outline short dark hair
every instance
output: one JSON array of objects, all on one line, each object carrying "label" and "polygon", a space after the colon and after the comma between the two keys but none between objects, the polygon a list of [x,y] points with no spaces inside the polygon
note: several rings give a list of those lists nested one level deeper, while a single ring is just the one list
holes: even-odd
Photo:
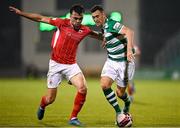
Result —
[{"label": "short dark hair", "polygon": [[84,7],[80,4],[74,4],[70,9],[70,13],[71,15],[73,11],[74,11],[79,14],[81,14],[85,12]]},{"label": "short dark hair", "polygon": [[104,10],[100,5],[94,5],[91,9],[91,13],[92,13],[98,10],[101,12],[105,11]]}]

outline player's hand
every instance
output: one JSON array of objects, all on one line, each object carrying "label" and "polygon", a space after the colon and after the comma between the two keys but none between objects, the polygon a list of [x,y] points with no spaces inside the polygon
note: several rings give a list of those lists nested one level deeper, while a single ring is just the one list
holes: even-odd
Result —
[{"label": "player's hand", "polygon": [[22,11],[14,7],[10,6],[9,5],[9,9],[12,13],[13,12],[17,14],[20,14],[21,12]]},{"label": "player's hand", "polygon": [[133,50],[128,50],[127,53],[127,60],[130,61],[134,61],[135,57],[132,51]]}]

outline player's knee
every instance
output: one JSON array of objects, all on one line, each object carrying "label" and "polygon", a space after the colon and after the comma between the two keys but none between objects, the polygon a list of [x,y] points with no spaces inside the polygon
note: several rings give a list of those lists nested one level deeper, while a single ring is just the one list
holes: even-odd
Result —
[{"label": "player's knee", "polygon": [[111,87],[112,83],[112,82],[108,77],[108,79],[105,77],[106,78],[102,77],[100,83],[102,89],[105,90]]},{"label": "player's knee", "polygon": [[101,88],[104,90],[108,89],[109,87],[110,86],[102,85],[101,84]]},{"label": "player's knee", "polygon": [[122,97],[124,95],[125,91],[118,89],[117,88],[116,93],[118,97]]},{"label": "player's knee", "polygon": [[109,85],[109,84],[105,82],[101,82],[101,87],[104,91],[105,90],[111,87],[111,85]]},{"label": "player's knee", "polygon": [[78,92],[83,93],[81,94],[86,94],[87,92],[87,87],[84,85],[83,85],[78,88]]}]

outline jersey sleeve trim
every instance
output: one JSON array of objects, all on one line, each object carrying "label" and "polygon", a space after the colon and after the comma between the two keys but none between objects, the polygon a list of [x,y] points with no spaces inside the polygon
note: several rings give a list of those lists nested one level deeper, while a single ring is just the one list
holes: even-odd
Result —
[{"label": "jersey sleeve trim", "polygon": [[121,34],[121,30],[123,29],[124,25],[122,25],[121,29],[117,32],[120,34]]}]

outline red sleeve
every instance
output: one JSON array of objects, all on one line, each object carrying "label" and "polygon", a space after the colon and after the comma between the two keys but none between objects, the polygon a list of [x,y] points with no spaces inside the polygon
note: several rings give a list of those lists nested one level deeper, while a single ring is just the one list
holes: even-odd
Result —
[{"label": "red sleeve", "polygon": [[56,26],[60,26],[64,21],[63,19],[57,18],[50,18],[50,22],[48,22],[52,25]]}]

